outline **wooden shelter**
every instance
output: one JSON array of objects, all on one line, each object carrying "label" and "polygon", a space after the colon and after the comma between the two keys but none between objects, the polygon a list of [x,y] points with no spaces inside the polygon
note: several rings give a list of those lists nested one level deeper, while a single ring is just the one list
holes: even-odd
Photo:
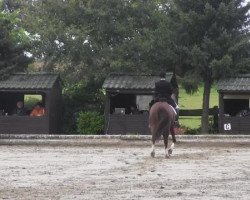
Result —
[{"label": "wooden shelter", "polygon": [[[106,134],[140,134],[145,135],[150,133],[148,126],[149,108],[149,104],[152,100],[154,96],[155,92],[155,82],[160,80],[160,76],[151,75],[147,75],[139,74],[141,75],[121,74],[110,74],[104,82],[103,87],[106,92],[105,119],[105,128]],[[175,75],[172,73],[166,73],[166,79],[172,83],[174,90],[173,98],[177,101],[178,99],[178,87]]]},{"label": "wooden shelter", "polygon": [[[61,129],[62,111],[61,83],[59,76],[60,75],[49,73],[19,73],[11,75],[7,80],[0,81],[0,134],[49,134],[60,133]],[[24,107],[26,107],[26,98],[34,96],[38,97],[45,108],[45,115],[38,117],[32,117],[28,114],[32,111],[27,109],[27,113],[23,116],[19,116],[13,113],[13,111],[16,107],[16,103],[20,101],[24,102]]]},{"label": "wooden shelter", "polygon": [[249,112],[250,104],[250,74],[243,75],[238,75],[237,77],[227,78],[229,79],[220,80],[218,84],[219,100],[219,129],[220,133],[246,134],[250,134],[250,110]]}]

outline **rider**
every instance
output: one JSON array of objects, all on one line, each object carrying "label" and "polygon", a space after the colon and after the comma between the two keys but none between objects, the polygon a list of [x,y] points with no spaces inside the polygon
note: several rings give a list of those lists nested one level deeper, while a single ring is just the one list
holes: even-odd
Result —
[{"label": "rider", "polygon": [[175,110],[178,109],[178,105],[175,102],[171,97],[171,96],[173,92],[172,84],[170,82],[166,81],[165,74],[166,73],[162,72],[160,74],[160,81],[156,82],[155,85],[155,89],[156,93],[155,98],[155,102],[166,102],[174,108]]}]

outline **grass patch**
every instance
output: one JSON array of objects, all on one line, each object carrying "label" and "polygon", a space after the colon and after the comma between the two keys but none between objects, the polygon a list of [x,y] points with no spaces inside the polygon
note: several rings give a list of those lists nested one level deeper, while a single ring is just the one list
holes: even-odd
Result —
[{"label": "grass patch", "polygon": [[[203,93],[203,86],[199,86],[199,88],[197,92],[193,94],[187,94],[185,90],[184,89],[180,87],[179,94],[179,103],[180,109],[185,109],[189,110],[194,109],[202,109]],[[200,127],[201,125],[201,116],[181,116],[180,115],[179,120],[180,125],[187,127],[191,129],[196,129]],[[218,106],[219,102],[219,95],[215,86],[213,86],[211,90],[210,99],[210,108],[213,108],[214,106]]]},{"label": "grass patch", "polygon": [[[204,87],[200,86],[197,92],[193,94],[187,94],[185,90],[184,89],[180,87],[179,94],[179,103],[180,109],[200,109],[202,108],[203,92],[203,88]],[[218,106],[219,100],[219,96],[216,88],[214,87],[212,87],[210,97],[210,108],[215,107],[213,106]]]},{"label": "grass patch", "polygon": [[184,116],[180,116],[179,121],[180,125],[183,126],[187,127],[191,129],[196,129],[200,127],[201,125],[201,117],[199,116],[190,116],[192,117]]},{"label": "grass patch", "polygon": [[24,105],[26,109],[31,110],[35,105],[37,103],[42,101],[42,96],[40,95],[24,95]]}]

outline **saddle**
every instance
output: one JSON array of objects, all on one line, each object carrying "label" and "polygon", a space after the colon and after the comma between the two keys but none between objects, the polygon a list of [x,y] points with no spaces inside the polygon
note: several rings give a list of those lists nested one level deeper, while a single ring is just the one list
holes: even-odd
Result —
[{"label": "saddle", "polygon": [[158,97],[160,98],[156,98],[155,101],[156,102],[167,102],[168,104],[168,99],[165,97]]}]

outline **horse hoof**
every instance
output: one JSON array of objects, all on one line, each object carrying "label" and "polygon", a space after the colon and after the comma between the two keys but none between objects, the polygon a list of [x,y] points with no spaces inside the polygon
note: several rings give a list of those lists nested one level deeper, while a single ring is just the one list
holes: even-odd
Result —
[{"label": "horse hoof", "polygon": [[155,156],[155,152],[151,152],[151,157],[154,158]]},{"label": "horse hoof", "polygon": [[170,157],[169,153],[168,155],[167,153],[165,156],[166,159],[169,159]]},{"label": "horse hoof", "polygon": [[168,152],[169,156],[172,155],[173,151],[173,149],[169,149]]}]

